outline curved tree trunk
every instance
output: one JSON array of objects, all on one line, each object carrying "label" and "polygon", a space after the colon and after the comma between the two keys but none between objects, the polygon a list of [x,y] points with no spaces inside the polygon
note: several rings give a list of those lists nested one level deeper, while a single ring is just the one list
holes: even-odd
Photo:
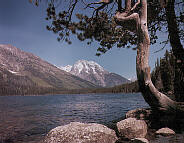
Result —
[{"label": "curved tree trunk", "polygon": [[[150,106],[153,110],[157,110],[162,111],[168,113],[184,112],[184,103],[182,102],[175,102],[165,95],[157,90],[153,84],[151,80],[151,77],[149,63],[149,55],[150,41],[147,24],[147,0],[140,0],[141,7],[141,11],[140,14],[136,13],[128,14],[132,12],[131,11],[130,9],[129,13],[127,13],[126,9],[124,13],[120,13],[118,12],[115,17],[120,25],[121,21],[124,22],[129,20],[133,20],[136,22],[136,26],[138,38],[138,45],[136,61],[137,77],[140,90],[145,100]],[[127,0],[130,1],[132,0]]]}]

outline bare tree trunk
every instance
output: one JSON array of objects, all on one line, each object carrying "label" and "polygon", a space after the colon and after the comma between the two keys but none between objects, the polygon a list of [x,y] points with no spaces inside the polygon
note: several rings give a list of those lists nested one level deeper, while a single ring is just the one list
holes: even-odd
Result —
[{"label": "bare tree trunk", "polygon": [[[127,10],[125,15],[125,13],[120,13],[118,12],[115,17],[119,23],[117,24],[121,24],[121,20],[123,22],[130,20],[134,20],[136,22],[137,32],[138,38],[139,36],[138,42],[138,46],[136,62],[137,76],[139,87],[145,100],[150,106],[153,110],[157,110],[162,111],[168,113],[184,112],[184,103],[182,102],[176,102],[172,100],[168,97],[157,90],[153,84],[151,80],[151,77],[149,63],[149,55],[150,41],[147,24],[147,0],[140,0],[141,7],[141,11],[140,14],[136,13],[128,14]],[[129,3],[132,0],[127,0],[127,1],[130,1],[125,3]],[[128,12],[131,13],[131,11]]]}]

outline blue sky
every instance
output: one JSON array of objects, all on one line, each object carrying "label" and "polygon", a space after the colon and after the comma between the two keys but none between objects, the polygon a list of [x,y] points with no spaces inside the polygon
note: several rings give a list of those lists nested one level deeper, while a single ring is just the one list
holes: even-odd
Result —
[{"label": "blue sky", "polygon": [[[46,14],[46,3],[43,2],[39,7],[34,6],[34,5],[29,3],[28,0],[0,0],[0,44],[10,44],[27,52],[30,52],[55,65],[59,66],[72,65],[78,60],[84,59],[85,60],[92,60],[98,63],[110,72],[114,72],[119,74],[127,78],[136,76],[136,51],[129,49],[118,49],[115,47],[109,51],[105,54],[99,57],[95,56],[98,45],[97,43],[92,43],[91,45],[87,45],[86,42],[82,42],[74,38],[71,45],[61,42],[57,42],[56,35],[46,30],[46,25],[49,23],[45,20]],[[153,70],[156,59],[164,55],[165,49],[157,53],[153,53],[160,49],[161,45],[157,44],[152,46],[150,50],[150,65]],[[159,33],[161,41],[168,35],[165,33]]]}]

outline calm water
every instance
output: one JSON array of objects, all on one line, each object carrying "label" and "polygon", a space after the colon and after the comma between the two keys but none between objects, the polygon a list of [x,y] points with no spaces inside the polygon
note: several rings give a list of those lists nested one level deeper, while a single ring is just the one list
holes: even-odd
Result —
[{"label": "calm water", "polygon": [[0,143],[36,143],[40,141],[49,130],[57,126],[62,125],[69,123],[73,121],[88,122],[92,122],[101,123],[107,125],[111,125],[113,121],[122,118],[128,110],[134,109],[136,108],[147,107],[147,105],[141,95],[141,94],[88,94],[84,95],[67,95],[33,96],[0,96]]}]

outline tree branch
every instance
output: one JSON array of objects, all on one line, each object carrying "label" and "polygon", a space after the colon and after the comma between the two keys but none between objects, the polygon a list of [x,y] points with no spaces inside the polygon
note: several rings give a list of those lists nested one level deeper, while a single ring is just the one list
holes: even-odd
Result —
[{"label": "tree branch", "polygon": [[71,12],[70,10],[69,8],[70,14],[69,17],[69,21],[71,21],[71,18],[75,7],[78,1],[79,0],[75,0],[75,1],[72,5],[72,7],[69,7],[71,8]]},{"label": "tree branch", "polygon": [[[95,9],[93,13],[96,12],[96,16],[98,16],[98,12],[99,12],[99,10],[103,9],[106,6],[114,1],[113,0],[102,0],[100,2],[90,3],[88,4],[86,3],[82,0],[82,1],[86,5],[85,9],[89,7],[89,8],[94,8]],[[100,5],[99,7],[96,8],[91,6],[91,5]],[[100,4],[101,4],[101,5]]]},{"label": "tree branch", "polygon": [[137,8],[137,7],[140,3],[140,0],[138,0],[135,4],[131,9],[131,11],[132,11]]},{"label": "tree branch", "polygon": [[137,30],[140,24],[140,20],[139,15],[138,13],[132,13],[132,14],[128,16],[127,17],[128,13],[124,12],[123,13],[117,12],[114,18],[115,18],[116,21],[117,19],[117,23],[122,22],[129,21],[130,20],[134,20],[136,23],[136,28]]},{"label": "tree branch", "polygon": [[128,16],[126,16],[126,13],[123,13],[117,12],[115,16],[115,18],[119,20],[120,21],[133,20],[138,20],[139,16],[139,14],[138,13],[134,13]]},{"label": "tree branch", "polygon": [[113,2],[113,0],[100,0],[104,3],[94,11],[96,11],[96,16],[98,16],[98,11],[102,9],[109,4]]},{"label": "tree branch", "polygon": [[82,0],[82,3],[87,6],[83,9],[89,8],[87,7],[91,8],[95,8],[96,7],[91,7],[91,5],[95,5],[104,4],[104,2],[100,2],[90,3],[88,4],[83,1],[85,0]]}]

